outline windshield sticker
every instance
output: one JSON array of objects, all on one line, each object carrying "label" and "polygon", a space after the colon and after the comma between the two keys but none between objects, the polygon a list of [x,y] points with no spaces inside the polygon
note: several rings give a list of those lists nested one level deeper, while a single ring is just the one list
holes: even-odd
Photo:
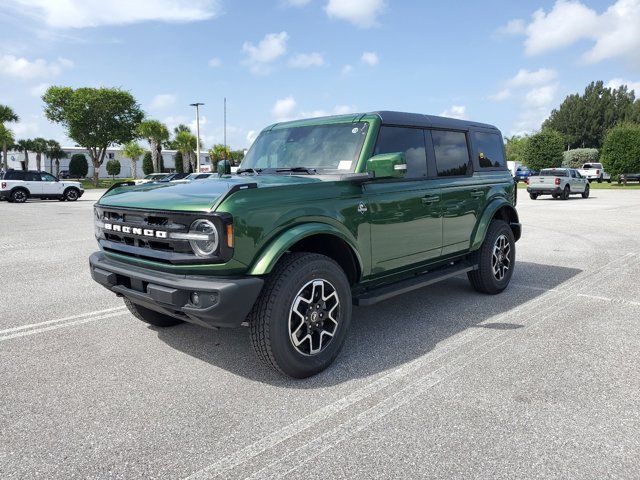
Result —
[{"label": "windshield sticker", "polygon": [[338,170],[349,170],[351,169],[352,161],[340,161],[338,165]]},{"label": "windshield sticker", "polygon": [[358,133],[359,129],[356,127],[355,127],[352,129],[352,133]]}]

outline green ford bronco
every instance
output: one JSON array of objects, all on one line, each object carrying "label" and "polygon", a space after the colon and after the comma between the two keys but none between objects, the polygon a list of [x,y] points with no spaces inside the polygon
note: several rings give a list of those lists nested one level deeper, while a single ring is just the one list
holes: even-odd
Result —
[{"label": "green ford bronco", "polygon": [[336,358],[346,338],[353,305],[366,306],[465,272],[474,290],[495,295],[507,287],[515,267],[515,243],[522,231],[515,208],[516,190],[506,163],[501,133],[493,125],[424,115],[383,111],[278,123],[262,130],[235,174],[231,174],[227,161],[218,165],[218,177],[189,183],[155,183],[113,186],[95,205],[95,230],[100,250],[89,257],[92,278],[122,298],[134,316],[156,327],[168,327],[185,321],[212,328],[249,325],[253,346],[261,361],[287,375],[301,379],[322,371]]}]

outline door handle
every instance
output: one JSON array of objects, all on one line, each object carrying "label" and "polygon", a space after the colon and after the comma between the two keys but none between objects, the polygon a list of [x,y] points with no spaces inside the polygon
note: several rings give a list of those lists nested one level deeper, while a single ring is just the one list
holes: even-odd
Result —
[{"label": "door handle", "polygon": [[482,190],[472,190],[471,192],[471,196],[474,197],[483,197],[485,196],[485,192]]},{"label": "door handle", "polygon": [[440,197],[436,195],[437,196],[426,196],[422,197],[422,203],[425,204],[430,204],[438,202],[440,199]]}]

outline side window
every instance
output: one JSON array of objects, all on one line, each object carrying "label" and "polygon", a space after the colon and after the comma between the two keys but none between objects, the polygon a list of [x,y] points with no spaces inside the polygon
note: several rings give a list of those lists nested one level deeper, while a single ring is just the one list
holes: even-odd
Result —
[{"label": "side window", "polygon": [[45,172],[41,172],[40,175],[42,179],[42,181],[52,182],[56,181],[56,178],[50,174]]},{"label": "side window", "polygon": [[466,134],[462,132],[432,130],[432,135],[437,171],[438,176],[459,176],[471,174],[472,170],[466,139]]},{"label": "side window", "polygon": [[410,178],[423,177],[427,177],[427,166],[425,142],[423,130],[415,128],[395,127],[383,126],[380,130],[373,155],[400,152],[405,154],[407,165],[407,172],[406,177]]},{"label": "side window", "polygon": [[477,132],[473,132],[473,140],[478,153],[479,166],[482,168],[495,168],[504,167],[506,163],[504,156],[503,144],[499,135],[495,133]]},{"label": "side window", "polygon": [[40,175],[38,173],[32,172],[26,172],[25,175],[25,181],[41,181]]}]

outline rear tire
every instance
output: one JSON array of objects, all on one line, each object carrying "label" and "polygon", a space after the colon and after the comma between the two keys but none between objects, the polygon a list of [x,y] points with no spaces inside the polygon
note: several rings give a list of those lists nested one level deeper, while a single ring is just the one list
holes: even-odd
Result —
[{"label": "rear tire", "polygon": [[329,257],[313,253],[296,252],[285,255],[278,263],[267,279],[260,295],[249,314],[250,334],[253,347],[257,355],[263,363],[283,374],[296,378],[305,378],[316,374],[327,368],[334,360],[341,350],[351,319],[352,301],[350,284],[342,268]]},{"label": "rear tire", "polygon": [[530,199],[535,200],[538,198],[538,194],[536,193],[531,193],[530,194],[529,193]]},{"label": "rear tire", "polygon": [[15,189],[11,194],[9,198],[9,201],[13,203],[24,203],[26,202],[29,194],[22,189]]},{"label": "rear tire", "polygon": [[570,195],[570,189],[569,185],[566,185],[563,190],[563,192],[561,198],[563,200],[568,200]]},{"label": "rear tire", "polygon": [[474,253],[474,258],[479,268],[467,273],[471,286],[478,292],[489,294],[497,294],[503,291],[508,285],[512,276],[515,265],[515,238],[509,225],[501,220],[493,220],[489,226],[484,240],[479,250]]},{"label": "rear tire", "polygon": [[135,317],[144,322],[157,327],[171,327],[183,323],[183,321],[173,317],[157,312],[133,303],[126,298],[123,298],[125,304],[129,310]]},{"label": "rear tire", "polygon": [[581,194],[584,199],[588,198],[590,193],[590,188],[588,184],[587,184],[583,193]]}]

